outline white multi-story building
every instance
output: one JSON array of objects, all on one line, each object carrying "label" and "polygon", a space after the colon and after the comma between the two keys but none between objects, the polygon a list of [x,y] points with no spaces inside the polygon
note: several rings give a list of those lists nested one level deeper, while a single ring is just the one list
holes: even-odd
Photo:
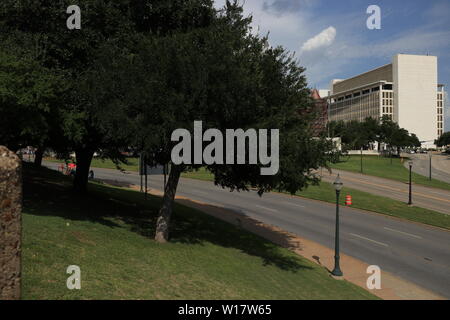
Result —
[{"label": "white multi-story building", "polygon": [[444,86],[438,84],[437,57],[430,56],[398,54],[393,58],[392,63],[345,80],[333,80],[331,84],[329,99],[329,121],[350,120],[363,121],[366,117],[380,118],[386,115],[398,123],[400,127],[407,129],[411,133],[415,133],[422,142],[423,147],[434,147],[434,141],[443,134],[444,126],[444,114],[443,110],[444,98]]}]

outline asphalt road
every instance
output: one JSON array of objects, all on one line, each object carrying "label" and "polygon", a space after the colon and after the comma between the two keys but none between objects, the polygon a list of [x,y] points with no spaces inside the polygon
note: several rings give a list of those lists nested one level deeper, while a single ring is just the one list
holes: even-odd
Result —
[{"label": "asphalt road", "polygon": [[[322,176],[322,180],[332,183],[335,179],[337,174],[340,174],[345,186],[380,196],[387,197],[407,203],[409,196],[409,184],[405,182],[401,182],[393,180],[385,179],[353,172],[338,170],[333,169],[332,174],[328,174],[324,169]],[[412,200],[414,206],[425,208],[450,215],[450,191],[422,186],[413,184],[412,189]]]},{"label": "asphalt road", "polygon": [[[450,155],[436,154],[432,154],[432,168],[431,172],[432,174],[432,178],[445,182],[450,183]],[[429,177],[429,154],[408,154],[407,156],[413,160],[413,171],[424,176]],[[405,168],[409,165],[405,162]]]},{"label": "asphalt road", "polygon": [[[377,265],[384,270],[450,299],[450,232],[440,229],[353,209],[342,207],[341,212],[341,251],[372,265]],[[210,182],[181,178],[177,194],[196,200],[226,208],[255,219],[278,227],[331,248],[334,248],[335,208],[332,204],[274,193],[266,194],[260,197],[254,192],[230,192],[215,186]],[[116,170],[94,169],[96,179],[113,180],[138,185],[140,184],[140,177],[135,173],[122,173]],[[149,176],[149,187],[162,191],[163,177],[160,175]],[[55,163],[44,163],[50,167],[57,168]]]}]

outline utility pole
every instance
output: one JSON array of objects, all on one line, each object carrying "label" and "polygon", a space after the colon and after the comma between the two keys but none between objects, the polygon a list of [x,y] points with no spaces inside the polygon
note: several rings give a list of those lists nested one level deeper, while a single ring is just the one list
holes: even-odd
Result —
[{"label": "utility pole", "polygon": [[432,151],[430,151],[429,154],[429,179],[431,182],[432,178]]},{"label": "utility pole", "polygon": [[411,161],[409,161],[409,198],[408,205],[412,206],[410,205],[414,204],[412,202],[412,170],[413,162]]}]

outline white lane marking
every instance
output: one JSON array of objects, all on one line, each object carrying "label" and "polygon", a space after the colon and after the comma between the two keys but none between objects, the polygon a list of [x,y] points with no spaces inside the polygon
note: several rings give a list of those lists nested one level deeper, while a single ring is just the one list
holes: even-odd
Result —
[{"label": "white lane marking", "polygon": [[305,207],[304,205],[301,205],[293,203],[288,203],[289,205],[302,208],[306,208]]},{"label": "white lane marking", "polygon": [[384,243],[373,240],[356,234],[350,233],[350,235],[351,235],[358,238],[375,243],[382,246],[388,247],[390,246]]},{"label": "white lane marking", "polygon": [[386,227],[384,227],[384,229],[390,231],[398,233],[412,237],[419,239],[424,239],[421,237],[416,235],[401,231],[393,229]]},{"label": "white lane marking", "polygon": [[274,212],[278,212],[278,210],[269,208],[267,207],[262,206],[258,205],[255,205],[256,207],[266,210]]}]

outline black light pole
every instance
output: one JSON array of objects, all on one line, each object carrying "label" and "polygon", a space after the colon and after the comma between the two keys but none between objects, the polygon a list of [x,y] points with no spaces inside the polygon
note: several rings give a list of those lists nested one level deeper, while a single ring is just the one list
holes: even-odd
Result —
[{"label": "black light pole", "polygon": [[412,205],[412,170],[413,162],[411,161],[409,161],[409,198],[408,205]]},{"label": "black light pole", "polygon": [[430,151],[429,154],[429,179],[431,182],[432,178],[432,151]]},{"label": "black light pole", "polygon": [[339,242],[339,201],[340,191],[342,190],[343,184],[341,180],[339,174],[333,184],[333,185],[336,191],[336,216],[335,237],[335,266],[333,272],[332,270],[332,275],[337,276],[343,276],[343,274],[340,268]]}]

